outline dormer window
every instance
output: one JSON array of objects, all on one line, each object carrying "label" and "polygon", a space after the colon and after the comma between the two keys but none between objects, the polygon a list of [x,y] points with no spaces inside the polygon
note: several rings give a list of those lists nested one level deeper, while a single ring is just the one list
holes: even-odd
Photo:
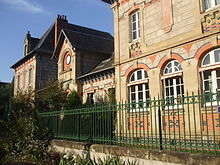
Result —
[{"label": "dormer window", "polygon": [[214,7],[218,5],[220,5],[220,0],[203,0],[204,6],[204,10],[207,10]]},{"label": "dormer window", "polygon": [[137,40],[139,37],[140,39],[140,16],[139,11],[138,11],[134,12],[134,13],[130,15],[130,21],[131,33],[131,37],[132,41]]}]

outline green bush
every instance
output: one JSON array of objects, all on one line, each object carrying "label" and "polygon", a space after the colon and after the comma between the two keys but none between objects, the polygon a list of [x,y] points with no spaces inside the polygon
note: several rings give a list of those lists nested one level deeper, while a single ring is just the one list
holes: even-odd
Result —
[{"label": "green bush", "polygon": [[34,106],[31,95],[27,94],[25,95],[19,93],[16,97],[11,100],[12,104],[12,107],[8,117],[3,124],[7,130],[3,136],[0,142],[0,146],[4,149],[5,156],[2,158],[2,162],[6,162],[15,160],[18,161],[29,159],[34,160],[36,163],[41,164],[40,162],[46,158],[46,151],[48,143],[46,138],[47,136],[47,129],[43,128],[40,124],[38,117],[38,112]]},{"label": "green bush", "polygon": [[74,90],[68,95],[67,100],[67,102],[65,108],[66,109],[73,109],[80,106],[81,105],[81,101],[79,96],[77,92]]},{"label": "green bush", "polygon": [[46,86],[43,90],[39,91],[36,92],[35,105],[39,112],[52,111],[56,111],[60,110],[65,107],[67,99],[67,92],[63,89],[62,88],[58,82],[49,82],[44,86]]}]

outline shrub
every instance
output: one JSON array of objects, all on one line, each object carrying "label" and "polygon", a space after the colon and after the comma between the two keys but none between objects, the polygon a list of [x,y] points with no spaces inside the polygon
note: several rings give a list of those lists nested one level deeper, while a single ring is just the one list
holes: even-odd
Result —
[{"label": "shrub", "polygon": [[73,109],[80,106],[81,105],[81,101],[79,96],[77,92],[74,90],[68,95],[67,99],[67,103],[65,107],[65,109]]},{"label": "shrub", "polygon": [[7,129],[0,142],[0,146],[4,148],[6,155],[4,155],[4,162],[15,160],[22,160],[31,159],[35,161],[36,163],[40,164],[41,160],[45,159],[46,157],[47,139],[46,140],[47,134],[47,130],[41,126],[38,117],[38,112],[34,106],[33,102],[29,94],[24,95],[20,94],[12,99],[12,107],[7,120],[3,124]]}]

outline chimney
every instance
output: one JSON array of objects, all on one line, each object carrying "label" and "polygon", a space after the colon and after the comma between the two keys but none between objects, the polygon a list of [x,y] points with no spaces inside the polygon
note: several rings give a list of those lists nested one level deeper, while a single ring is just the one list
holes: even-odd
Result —
[{"label": "chimney", "polygon": [[67,28],[68,24],[68,20],[67,20],[65,15],[57,15],[55,22],[55,36],[54,40],[55,38],[54,43],[54,49],[56,47],[57,43],[60,33],[63,28]]}]

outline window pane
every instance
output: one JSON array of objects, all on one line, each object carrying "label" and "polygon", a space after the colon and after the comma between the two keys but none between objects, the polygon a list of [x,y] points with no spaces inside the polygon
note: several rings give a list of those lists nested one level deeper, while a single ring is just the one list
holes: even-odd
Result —
[{"label": "window pane", "polygon": [[143,79],[142,78],[142,74],[140,69],[138,72],[137,70],[137,80]]},{"label": "window pane", "polygon": [[215,62],[220,62],[220,50],[215,50],[217,51],[214,51]]},{"label": "window pane", "polygon": [[204,78],[204,80],[211,79],[211,71],[207,70],[209,71],[205,71],[203,72]]},{"label": "window pane", "polygon": [[137,37],[136,32],[133,32],[133,39],[136,39]]},{"label": "window pane", "polygon": [[215,0],[216,4],[216,5],[220,4],[220,0]]},{"label": "window pane", "polygon": [[217,89],[220,89],[220,79],[218,79],[217,82]]},{"label": "window pane", "polygon": [[138,94],[138,98],[139,102],[142,102],[143,100],[143,92],[139,92]]},{"label": "window pane", "polygon": [[137,30],[136,23],[135,21],[132,26],[134,28],[131,30],[136,31]]},{"label": "window pane", "polygon": [[211,8],[211,0],[204,0],[204,4],[205,10]]},{"label": "window pane", "polygon": [[174,90],[172,86],[170,89],[170,95],[173,96],[174,94]]},{"label": "window pane", "polygon": [[144,84],[140,84],[139,86],[138,84],[138,91],[142,91],[143,90],[143,86],[142,85]]},{"label": "window pane", "polygon": [[202,65],[206,65],[210,64],[210,55],[209,54],[204,58],[203,63]]},{"label": "window pane", "polygon": [[134,74],[133,74],[130,81],[134,81],[135,79]]},{"label": "window pane", "polygon": [[132,17],[132,22],[136,21],[136,14],[133,14]]},{"label": "window pane", "polygon": [[131,86],[130,88],[131,92],[135,92],[135,86]]},{"label": "window pane", "polygon": [[132,93],[131,96],[131,101],[134,102],[135,102],[135,93]]},{"label": "window pane", "polygon": [[145,78],[149,77],[147,75],[147,73],[148,72],[144,71],[144,78]]},{"label": "window pane", "polygon": [[216,75],[218,79],[220,76],[220,70],[216,70]]}]

